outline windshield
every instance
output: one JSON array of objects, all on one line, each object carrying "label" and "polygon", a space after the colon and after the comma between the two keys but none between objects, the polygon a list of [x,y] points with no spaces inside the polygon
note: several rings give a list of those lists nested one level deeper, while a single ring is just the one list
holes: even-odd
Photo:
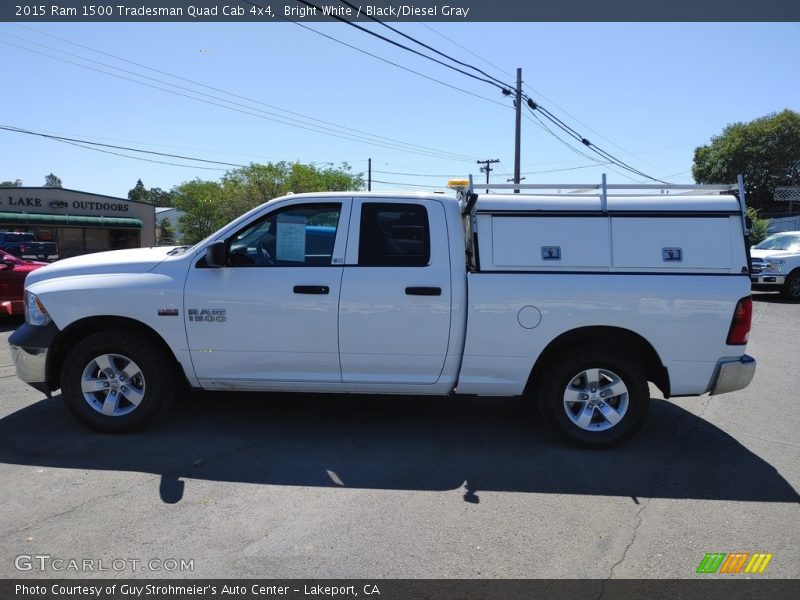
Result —
[{"label": "windshield", "polygon": [[755,246],[756,249],[778,250],[791,251],[795,250],[800,251],[800,234],[796,234],[777,234],[770,236]]}]

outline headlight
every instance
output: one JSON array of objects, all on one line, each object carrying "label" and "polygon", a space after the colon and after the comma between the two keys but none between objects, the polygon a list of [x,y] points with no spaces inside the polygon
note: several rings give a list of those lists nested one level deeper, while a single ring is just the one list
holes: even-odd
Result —
[{"label": "headlight", "polygon": [[765,270],[771,272],[781,272],[783,265],[785,265],[786,261],[785,259],[772,258],[768,258],[766,261]]},{"label": "headlight", "polygon": [[42,303],[36,295],[25,290],[24,296],[25,312],[26,322],[31,325],[38,326],[47,325],[51,320],[50,316]]}]

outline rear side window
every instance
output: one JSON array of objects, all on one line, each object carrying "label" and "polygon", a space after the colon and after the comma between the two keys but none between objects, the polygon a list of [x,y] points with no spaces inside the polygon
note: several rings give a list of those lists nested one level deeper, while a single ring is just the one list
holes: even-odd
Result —
[{"label": "rear side window", "polygon": [[430,240],[428,215],[425,207],[417,204],[375,203],[364,203],[361,208],[361,214],[358,265],[363,266],[426,266],[430,259]]}]

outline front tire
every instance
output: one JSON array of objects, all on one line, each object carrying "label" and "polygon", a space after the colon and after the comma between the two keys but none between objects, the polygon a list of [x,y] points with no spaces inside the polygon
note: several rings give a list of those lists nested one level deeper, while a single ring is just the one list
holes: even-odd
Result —
[{"label": "front tire", "polygon": [[628,440],[641,428],[649,410],[649,390],[644,368],[634,354],[610,345],[592,344],[573,348],[569,355],[552,360],[540,372],[541,383],[537,386],[541,412],[550,426],[564,439],[571,444],[582,448],[597,449],[614,447]]},{"label": "front tire", "polygon": [[794,271],[789,276],[784,283],[782,290],[782,294],[787,300],[800,301],[800,271]]},{"label": "front tire", "polygon": [[174,397],[176,380],[173,362],[163,349],[149,337],[138,332],[123,330],[110,330],[92,334],[76,344],[65,359],[61,375],[61,390],[66,406],[75,418],[84,425],[97,431],[111,433],[123,433],[137,430],[165,411]]}]

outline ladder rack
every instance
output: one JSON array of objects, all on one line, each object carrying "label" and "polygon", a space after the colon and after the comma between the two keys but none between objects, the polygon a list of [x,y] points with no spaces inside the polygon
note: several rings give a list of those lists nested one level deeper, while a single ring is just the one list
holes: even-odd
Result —
[{"label": "ladder rack", "polygon": [[466,200],[466,213],[470,213],[477,200],[477,190],[508,190],[518,193],[524,190],[532,190],[534,193],[526,193],[525,196],[547,196],[580,197],[592,192],[598,192],[601,197],[603,211],[607,211],[607,198],[611,189],[627,192],[635,191],[646,192],[637,194],[627,193],[611,194],[616,197],[649,195],[656,196],[669,195],[671,191],[678,191],[685,195],[714,195],[724,192],[736,192],[741,210],[743,228],[747,233],[749,229],[746,219],[746,210],[744,180],[742,175],[737,175],[737,182],[733,184],[643,184],[639,183],[627,184],[607,184],[605,173],[599,183],[577,184],[573,183],[553,184],[525,184],[521,183],[475,184],[473,176],[469,174],[469,184],[467,189],[461,188],[458,195]]}]

